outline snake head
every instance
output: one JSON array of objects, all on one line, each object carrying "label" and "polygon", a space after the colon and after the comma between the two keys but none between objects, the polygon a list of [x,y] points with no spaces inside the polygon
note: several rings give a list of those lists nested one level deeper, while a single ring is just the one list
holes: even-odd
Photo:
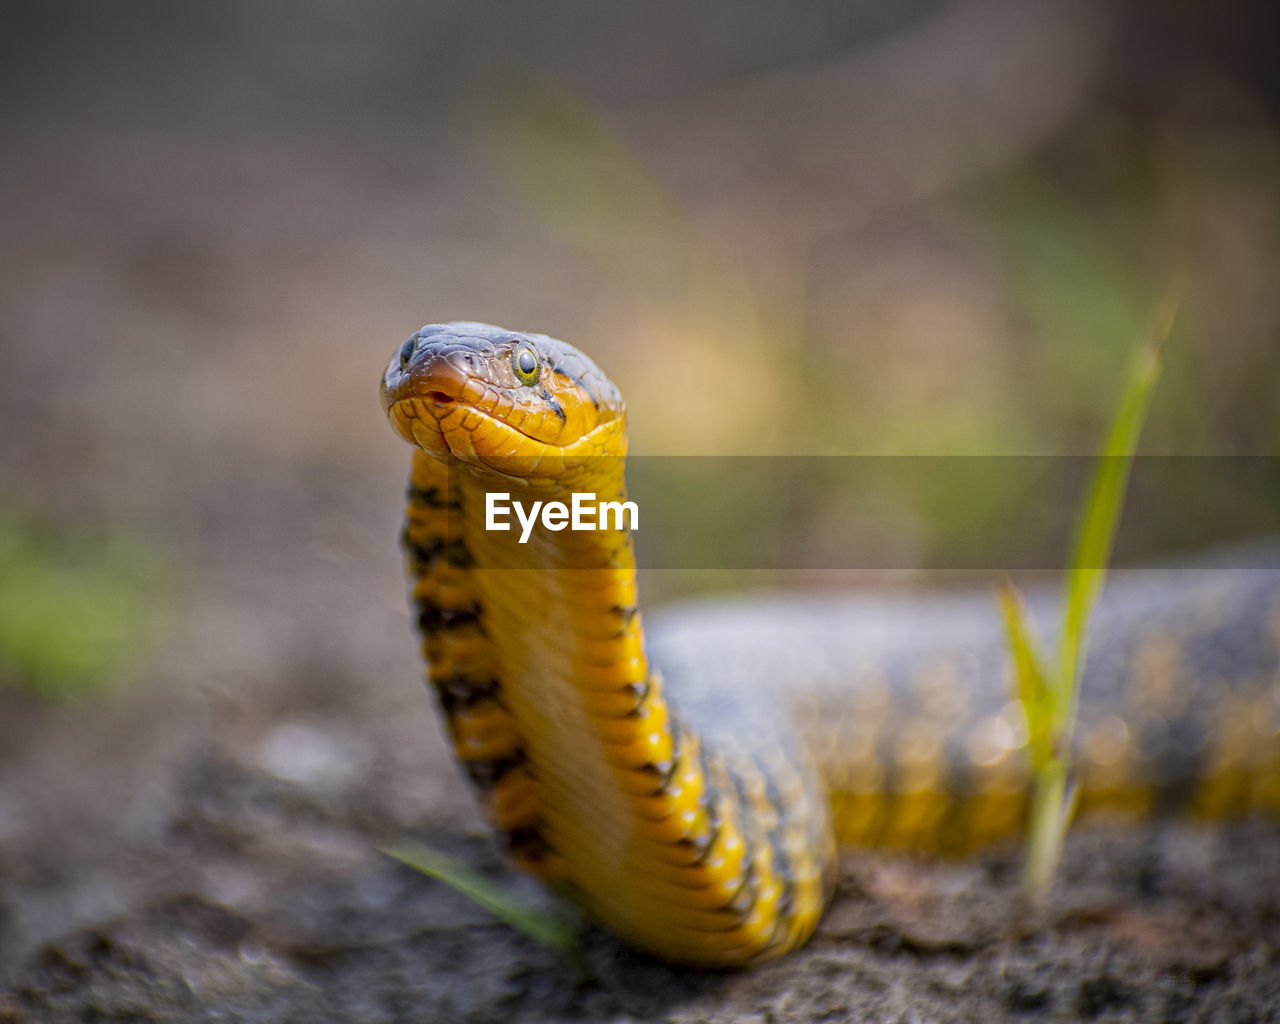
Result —
[{"label": "snake head", "polygon": [[508,475],[525,476],[544,470],[554,457],[618,455],[624,442],[624,407],[618,391],[591,360],[574,347],[544,335],[513,332],[481,323],[456,322],[424,326],[401,345],[389,362],[382,381],[382,401],[391,424],[404,439],[441,459],[483,464]]}]

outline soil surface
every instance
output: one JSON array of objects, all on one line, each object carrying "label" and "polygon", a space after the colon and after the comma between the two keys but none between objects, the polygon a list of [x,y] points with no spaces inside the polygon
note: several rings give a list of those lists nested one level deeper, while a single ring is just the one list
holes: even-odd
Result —
[{"label": "soil surface", "polygon": [[[151,750],[142,793],[115,809],[117,842],[85,846],[71,817],[60,822],[69,832],[11,836],[0,861],[4,985],[0,1021],[386,1021],[989,1021],[1005,1019],[1140,1021],[1270,1021],[1280,1019],[1280,835],[1274,827],[1244,824],[1209,832],[1175,824],[1072,836],[1055,899],[1034,922],[1018,911],[1016,858],[999,852],[964,863],[929,863],[871,855],[849,855],[834,904],[809,947],[778,962],[739,972],[705,973],[673,969],[634,954],[597,929],[584,933],[585,969],[576,968],[452,892],[377,852],[379,844],[401,837],[404,817],[416,819],[411,833],[537,896],[537,889],[509,875],[470,816],[407,812],[418,779],[455,775],[439,750],[434,764],[396,765],[381,756],[378,732],[361,729],[339,699],[322,713],[284,714],[246,744],[244,725],[221,724],[202,740],[173,738]],[[73,762],[85,770],[128,771],[139,746],[90,749],[74,728],[43,742],[31,760]],[[50,937],[41,931],[69,915],[80,925]],[[109,829],[100,806],[89,812],[88,828]]]}]

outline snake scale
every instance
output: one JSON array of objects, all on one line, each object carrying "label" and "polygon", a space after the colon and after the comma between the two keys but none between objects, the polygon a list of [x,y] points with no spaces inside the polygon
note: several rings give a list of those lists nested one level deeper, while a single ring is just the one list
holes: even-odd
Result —
[{"label": "snake scale", "polygon": [[[516,863],[572,897],[590,916],[641,949],[675,962],[722,967],[775,956],[806,941],[833,890],[838,842],[962,852],[1017,830],[1026,813],[1025,725],[1009,691],[999,623],[991,595],[739,598],[684,606],[641,628],[632,537],[617,521],[598,531],[540,530],[522,545],[518,533],[485,529],[486,494],[502,490],[518,500],[564,500],[576,490],[624,500],[625,412],[619,391],[586,355],[551,337],[461,322],[426,326],[405,341],[384,371],[381,396],[392,427],[414,447],[403,541],[425,658],[457,754]],[[1076,765],[1081,810],[1129,815],[1176,809],[1206,818],[1280,809],[1280,550],[1265,544],[1224,563],[1129,573],[1109,585],[1096,614],[1082,696]]]}]

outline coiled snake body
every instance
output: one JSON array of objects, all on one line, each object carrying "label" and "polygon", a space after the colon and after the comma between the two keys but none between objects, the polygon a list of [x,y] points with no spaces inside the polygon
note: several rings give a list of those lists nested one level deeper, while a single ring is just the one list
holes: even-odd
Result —
[{"label": "coiled snake body", "polygon": [[[739,600],[683,609],[646,635],[638,612],[632,536],[616,522],[594,532],[538,530],[529,540],[485,528],[486,493],[499,490],[528,503],[592,491],[602,500],[624,500],[625,414],[618,391],[588,357],[561,341],[472,323],[425,326],[404,343],[385,371],[381,393],[392,426],[414,447],[404,544],[424,653],[456,750],[517,863],[570,894],[591,916],[640,948],[685,964],[731,965],[780,954],[808,938],[833,887],[836,841],[962,851],[1013,831],[1025,815],[1027,782],[1019,710],[1010,700],[997,618],[990,595],[894,601],[879,598]],[[1178,806],[1205,817],[1280,808],[1280,552],[1263,547],[1231,568],[1148,571],[1111,586],[1099,609],[1081,707],[1078,771],[1082,809],[1137,813]]]}]

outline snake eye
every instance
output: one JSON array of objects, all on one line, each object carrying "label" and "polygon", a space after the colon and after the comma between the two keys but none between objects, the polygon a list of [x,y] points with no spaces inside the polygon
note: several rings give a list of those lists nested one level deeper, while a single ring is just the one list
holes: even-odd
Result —
[{"label": "snake eye", "polygon": [[401,370],[404,371],[408,369],[410,361],[416,349],[417,337],[415,336],[405,341],[400,349],[399,356],[399,362]]},{"label": "snake eye", "polygon": [[516,377],[525,385],[533,385],[539,378],[539,361],[537,355],[531,347],[524,345],[513,350],[511,362]]}]

